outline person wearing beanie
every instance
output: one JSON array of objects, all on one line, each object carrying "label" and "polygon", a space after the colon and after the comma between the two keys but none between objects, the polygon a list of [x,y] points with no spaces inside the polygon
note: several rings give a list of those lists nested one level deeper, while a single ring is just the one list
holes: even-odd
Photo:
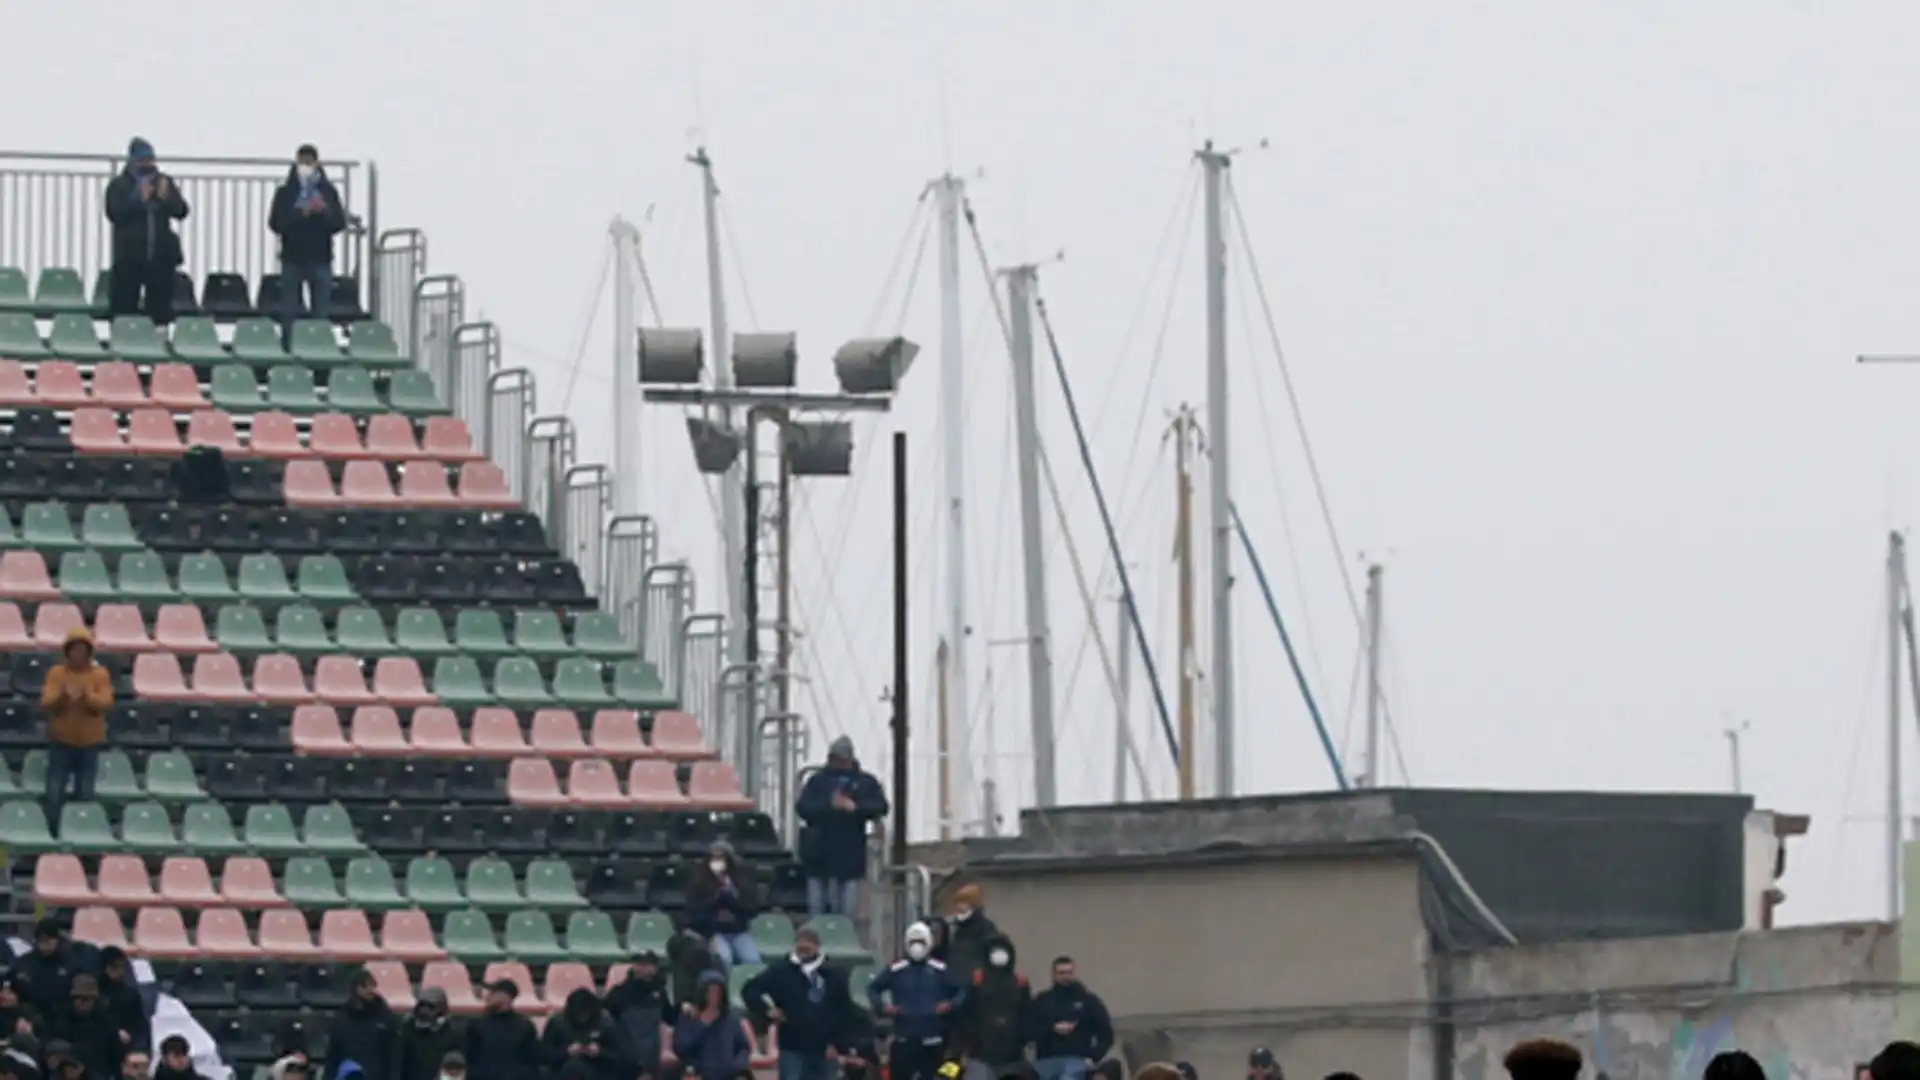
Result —
[{"label": "person wearing beanie", "polygon": [[778,1024],[779,1080],[828,1080],[834,1074],[829,1063],[829,1051],[842,1044],[847,1029],[859,1012],[851,997],[848,972],[842,967],[829,964],[817,930],[809,924],[796,931],[792,954],[777,959],[746,982],[740,994],[750,1015],[762,1025]]},{"label": "person wearing beanie", "polygon": [[398,1080],[399,1022],[385,998],[379,993],[373,974],[363,967],[353,969],[347,1002],[336,1015],[329,1030],[326,1059],[321,1070],[322,1077],[339,1077],[342,1064],[356,1062],[366,1080]]},{"label": "person wearing beanie", "polygon": [[127,954],[119,946],[105,946],[99,953],[100,974],[99,978],[100,1006],[117,1033],[124,1050],[149,1048],[151,1041],[151,1027],[145,1003],[133,979]]},{"label": "person wearing beanie", "polygon": [[892,1018],[893,1038],[889,1056],[890,1080],[934,1080],[941,1065],[946,1062],[945,1044],[951,1022],[965,1001],[965,988],[952,977],[945,964],[931,955],[932,930],[922,921],[909,927],[904,937],[904,957],[872,977],[866,993],[874,1014]]},{"label": "person wearing beanie", "polygon": [[125,168],[107,186],[104,198],[105,214],[112,227],[112,259],[109,290],[110,316],[145,314],[157,326],[167,326],[174,319],[175,273],[183,261],[182,248],[173,223],[188,217],[189,207],[172,177],[160,170],[152,144],[140,136],[130,140]]},{"label": "person wearing beanie", "polygon": [[333,281],[333,237],[347,228],[347,216],[340,196],[325,173],[313,144],[300,145],[284,182],[277,189],[269,218],[269,229],[280,238],[281,275],[280,312],[284,340],[290,348],[294,321],[305,315],[316,320],[329,319]]},{"label": "person wearing beanie", "polygon": [[1537,1038],[1519,1043],[1510,1049],[1503,1062],[1511,1080],[1578,1080],[1583,1062],[1583,1056],[1577,1048],[1565,1042],[1547,1038]]},{"label": "person wearing beanie", "polygon": [[686,908],[688,927],[708,938],[715,957],[724,971],[729,971],[737,964],[759,965],[762,959],[750,930],[752,920],[759,910],[759,900],[753,870],[740,862],[728,842],[721,840],[711,844],[708,861],[697,868],[687,889]]},{"label": "person wearing beanie", "polygon": [[843,735],[832,741],[825,766],[808,778],[795,804],[798,816],[806,825],[798,843],[798,854],[806,880],[810,918],[830,913],[856,917],[860,886],[867,872],[867,831],[869,823],[884,818],[889,812],[889,802],[878,780],[859,766],[851,739]]},{"label": "person wearing beanie", "polygon": [[82,802],[93,800],[100,748],[107,738],[107,716],[115,701],[109,671],[94,660],[94,640],[85,626],[76,626],[67,633],[62,648],[62,662],[46,669],[40,702],[47,721],[48,744],[44,805],[48,820],[57,830],[63,805],[69,795]]},{"label": "person wearing beanie", "polygon": [[440,987],[422,987],[417,994],[415,1008],[401,1028],[398,1070],[396,1080],[437,1080],[445,1056],[463,1046],[463,1033],[451,1018],[448,997]]}]

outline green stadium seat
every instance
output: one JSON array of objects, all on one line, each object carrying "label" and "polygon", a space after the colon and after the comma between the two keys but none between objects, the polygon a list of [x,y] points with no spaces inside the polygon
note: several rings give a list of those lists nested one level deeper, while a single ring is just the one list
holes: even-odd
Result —
[{"label": "green stadium seat", "polygon": [[0,506],[0,547],[15,547],[20,546],[20,540],[11,514],[4,506]]},{"label": "green stadium seat", "polygon": [[265,394],[269,406],[296,415],[310,414],[322,411],[325,407],[318,394],[312,370],[300,365],[282,364],[269,369]]},{"label": "green stadium seat", "polygon": [[354,602],[358,597],[348,579],[345,568],[340,558],[333,555],[303,555],[297,566],[296,588],[303,597],[330,603]]},{"label": "green stadium seat", "polygon": [[120,841],[114,834],[111,823],[104,806],[96,802],[68,802],[62,806],[59,822],[59,842],[63,850],[79,853],[108,853],[118,849]]},{"label": "green stadium seat", "polygon": [[587,907],[587,902],[580,891],[569,864],[562,858],[536,858],[528,864],[526,878],[526,894],[529,903],[542,909],[569,909]]},{"label": "green stadium seat", "polygon": [[297,595],[288,581],[283,564],[278,556],[265,553],[243,555],[239,565],[237,580],[239,594],[248,600],[282,603],[297,600]]},{"label": "green stadium seat", "polygon": [[470,902],[476,907],[492,910],[505,910],[518,908],[527,903],[510,865],[498,857],[486,856],[471,861],[467,869],[465,890]]},{"label": "green stadium seat", "polygon": [[413,416],[442,415],[450,413],[450,408],[440,399],[429,372],[410,368],[393,372],[388,388],[388,404],[391,410]]},{"label": "green stadium seat", "polygon": [[616,616],[606,612],[590,612],[580,614],[575,619],[572,650],[594,658],[612,661],[633,657],[637,651],[635,645],[628,643],[622,633]]},{"label": "green stadium seat", "polygon": [[29,793],[37,796],[44,792],[47,769],[47,754],[45,750],[37,748],[28,751],[22,762],[20,781],[22,788]]},{"label": "green stadium seat", "polygon": [[830,956],[849,961],[871,961],[872,957],[862,944],[853,923],[848,916],[837,914],[825,914],[811,918],[810,924],[819,934],[822,951]]},{"label": "green stadium seat", "polygon": [[172,361],[174,357],[166,339],[147,317],[136,315],[121,315],[113,320],[109,334],[109,351],[120,358],[135,363],[153,364]]},{"label": "green stadium seat", "polygon": [[567,642],[557,614],[550,610],[523,610],[514,612],[514,647],[520,652],[537,657],[555,657],[568,655],[573,651]]},{"label": "green stadium seat", "polygon": [[301,834],[303,842],[308,850],[320,855],[357,855],[367,851],[367,845],[359,839],[348,811],[338,801],[308,806],[303,815]]},{"label": "green stadium seat", "polygon": [[502,705],[532,707],[552,704],[555,698],[548,691],[538,665],[531,658],[515,656],[501,659],[494,666],[492,688],[495,697]]},{"label": "green stadium seat", "polygon": [[301,319],[295,323],[289,351],[295,360],[312,365],[338,365],[346,359],[331,323],[321,319]]},{"label": "green stadium seat", "polygon": [[477,662],[471,656],[457,655],[438,658],[433,665],[432,689],[441,704],[453,707],[491,705],[495,699],[486,687]]},{"label": "green stadium seat", "polygon": [[167,602],[177,599],[178,595],[168,575],[163,559],[156,552],[141,550],[122,554],[119,559],[117,579],[117,591],[120,596],[131,601]]},{"label": "green stadium seat", "polygon": [[345,902],[333,873],[326,859],[318,856],[303,855],[290,858],[287,862],[283,878],[282,893],[291,905],[300,908],[326,908],[342,906]]},{"label": "green stadium seat", "polygon": [[870,963],[861,963],[852,968],[849,975],[849,984],[853,989],[851,996],[859,1009],[865,1012],[871,1012],[870,1000],[865,992],[865,988],[877,976],[879,969],[877,965]]},{"label": "green stadium seat", "polygon": [[272,319],[261,317],[242,318],[235,326],[231,342],[231,352],[235,358],[248,364],[261,365],[282,364],[289,359],[283,344],[280,328]]},{"label": "green stadium seat", "polygon": [[388,407],[379,395],[371,371],[358,367],[341,367],[330,372],[328,387],[328,408],[351,414],[361,415],[388,412]]},{"label": "green stadium seat", "polygon": [[490,919],[485,913],[477,910],[450,911],[442,925],[441,945],[455,960],[468,964],[491,963],[505,958],[505,953],[495,937]]},{"label": "green stadium seat", "polygon": [[345,897],[350,906],[374,910],[392,910],[407,906],[399,891],[387,860],[380,856],[358,856],[349,861],[345,875]]},{"label": "green stadium seat", "polygon": [[504,930],[504,946],[509,958],[533,965],[567,961],[571,956],[556,936],[551,917],[543,910],[521,910],[508,914]]},{"label": "green stadium seat", "polygon": [[47,552],[75,550],[83,546],[74,532],[72,520],[66,505],[55,500],[28,504],[23,510],[20,533],[23,545]]},{"label": "green stadium seat", "polygon": [[650,663],[636,658],[617,661],[613,666],[612,695],[621,705],[644,710],[671,709],[677,704],[673,696],[667,693],[657,672]]},{"label": "green stadium seat", "polygon": [[24,360],[46,359],[52,354],[42,339],[32,314],[23,312],[0,313],[0,356]]},{"label": "green stadium seat", "polygon": [[600,661],[588,657],[570,656],[558,661],[553,682],[553,697],[568,706],[578,708],[604,707],[614,705],[614,699],[606,690]]},{"label": "green stadium seat", "polygon": [[124,551],[140,549],[144,546],[134,529],[125,505],[118,503],[101,503],[87,506],[83,514],[81,539],[84,546],[103,551]]},{"label": "green stadium seat", "polygon": [[108,748],[101,751],[97,758],[97,770],[95,782],[95,794],[101,800],[107,802],[124,802],[142,798],[143,794],[139,780],[131,759],[124,750]]},{"label": "green stadium seat", "polygon": [[[180,317],[172,327],[171,350],[176,359],[203,366],[217,365],[231,360],[232,356],[220,340],[215,320],[207,315]],[[249,377],[243,381],[251,384],[251,374],[241,371]],[[258,391],[256,385],[252,393],[257,399]],[[220,380],[216,369],[216,387]]]},{"label": "green stadium seat", "polygon": [[232,820],[223,804],[211,802],[201,802],[188,805],[183,815],[181,834],[184,846],[190,851],[203,857],[244,854],[248,849],[236,832]]},{"label": "green stadium seat", "polygon": [[[201,603],[216,603],[237,599],[237,594],[230,583],[224,564],[219,556],[208,553],[186,554],[180,561],[178,575],[179,591],[186,599]],[[260,636],[265,637],[264,625]]]},{"label": "green stadium seat", "polygon": [[489,658],[502,657],[514,654],[516,650],[508,641],[502,616],[497,610],[489,608],[463,608],[456,614],[455,629],[455,642],[459,651],[478,657]]},{"label": "green stadium seat", "polygon": [[106,319],[111,307],[111,276],[110,269],[102,269],[95,276],[90,299],[90,309],[95,318]]},{"label": "green stadium seat", "polygon": [[0,843],[10,855],[29,855],[57,851],[60,846],[52,836],[42,807],[38,801],[14,800],[0,806]]},{"label": "green stadium seat", "polygon": [[10,765],[4,758],[0,758],[0,800],[6,800],[16,798],[23,794],[23,790],[19,784]]},{"label": "green stadium seat", "polygon": [[406,870],[406,891],[409,902],[414,906],[430,911],[451,911],[467,906],[467,899],[460,886],[455,868],[449,860],[441,856],[427,856],[411,859]]},{"label": "green stadium seat", "polygon": [[279,650],[302,655],[318,655],[335,651],[335,645],[326,628],[325,621],[319,610],[308,604],[288,604],[279,608],[275,621],[274,641]]},{"label": "green stadium seat", "polygon": [[91,302],[82,279],[75,269],[63,267],[46,267],[39,272],[33,303],[34,310],[42,314],[76,313],[85,314],[91,312]]},{"label": "green stadium seat", "polygon": [[47,342],[50,350],[55,356],[80,361],[99,361],[106,357],[106,347],[97,334],[91,315],[69,312],[54,316]]},{"label": "green stadium seat", "polygon": [[418,657],[423,656],[433,657],[450,655],[456,652],[448,637],[445,623],[437,610],[431,607],[411,607],[402,609],[396,615],[394,641],[399,651]]},{"label": "green stadium seat", "polygon": [[388,637],[385,625],[376,609],[363,605],[343,608],[337,619],[335,638],[340,651],[360,656],[378,657],[394,653],[394,644]]},{"label": "green stadium seat", "polygon": [[290,812],[286,806],[278,803],[248,805],[244,819],[243,835],[249,849],[260,855],[271,857],[306,854],[306,849],[297,832]]},{"label": "green stadium seat", "polygon": [[787,916],[779,914],[764,914],[755,918],[750,925],[750,932],[761,955],[767,957],[783,955],[791,952],[794,946],[795,929],[791,920]]},{"label": "green stadium seat", "polygon": [[197,802],[206,798],[206,794],[199,781],[191,759],[182,751],[171,750],[153,754],[147,759],[145,775],[145,788],[149,797],[167,802]]},{"label": "green stadium seat", "polygon": [[91,551],[70,551],[62,554],[58,565],[57,584],[61,592],[70,600],[111,600],[117,598],[118,592],[113,583],[104,560],[99,553]]},{"label": "green stadium seat", "polygon": [[633,914],[628,921],[625,941],[629,956],[650,950],[664,959],[676,930],[671,917],[661,911],[641,911]]},{"label": "green stadium seat", "polygon": [[157,802],[145,801],[130,804],[123,810],[120,839],[125,848],[144,854],[163,853],[170,854],[179,851],[182,846],[166,809]]},{"label": "green stadium seat", "polygon": [[375,321],[359,321],[350,326],[347,355],[353,362],[369,368],[405,368],[411,363],[401,352],[391,328],[384,323]]},{"label": "green stadium seat", "polygon": [[12,313],[17,312],[30,312],[33,307],[28,278],[21,268],[9,266],[0,266],[0,312]]},{"label": "green stadium seat", "polygon": [[607,913],[597,910],[576,910],[569,915],[565,933],[566,949],[573,959],[590,964],[624,962],[630,955],[621,943],[614,923]]},{"label": "green stadium seat", "polygon": [[265,404],[261,388],[252,371],[240,366],[214,367],[210,384],[209,399],[213,406],[234,414],[250,414],[264,411]]},{"label": "green stadium seat", "polygon": [[740,963],[733,966],[728,973],[729,999],[735,1009],[745,1009],[742,993],[747,982],[765,970],[766,964],[750,964]]},{"label": "green stadium seat", "polygon": [[242,655],[248,655],[274,651],[276,645],[268,633],[262,610],[251,605],[229,604],[218,608],[214,637],[223,650]]}]

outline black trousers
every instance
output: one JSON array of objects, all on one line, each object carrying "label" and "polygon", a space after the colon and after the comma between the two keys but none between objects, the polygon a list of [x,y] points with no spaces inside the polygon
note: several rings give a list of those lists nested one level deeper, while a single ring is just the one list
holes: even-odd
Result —
[{"label": "black trousers", "polygon": [[117,260],[111,268],[109,294],[109,316],[145,314],[156,326],[167,326],[174,320],[175,268],[166,264]]},{"label": "black trousers", "polygon": [[939,1069],[947,1059],[943,1042],[923,1043],[917,1040],[904,1040],[895,1038],[889,1052],[890,1080],[939,1080]]}]

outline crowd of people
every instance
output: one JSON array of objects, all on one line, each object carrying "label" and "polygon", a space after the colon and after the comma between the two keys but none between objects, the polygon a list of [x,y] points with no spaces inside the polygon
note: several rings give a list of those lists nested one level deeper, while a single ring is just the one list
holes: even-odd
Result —
[{"label": "crowd of people", "polygon": [[128,955],[120,948],[82,946],[68,939],[59,921],[48,917],[35,924],[31,948],[0,970],[0,1079],[31,1080],[146,1080],[197,1080],[188,1040],[176,1033],[154,1041],[148,1000],[134,980]]}]

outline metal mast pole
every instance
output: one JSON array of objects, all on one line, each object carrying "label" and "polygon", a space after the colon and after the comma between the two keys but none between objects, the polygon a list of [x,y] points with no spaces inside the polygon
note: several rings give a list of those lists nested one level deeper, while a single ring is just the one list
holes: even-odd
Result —
[{"label": "metal mast pole", "polygon": [[[889,840],[889,861],[894,868],[907,865],[910,812],[910,766],[909,677],[910,657],[908,523],[908,450],[905,432],[895,432],[892,439],[893,621],[893,663],[891,732],[892,738],[892,830]],[[893,891],[892,926],[903,926],[908,915],[904,877]]]},{"label": "metal mast pole", "polygon": [[1383,773],[1380,757],[1383,714],[1381,688],[1379,676],[1383,625],[1383,568],[1377,564],[1368,565],[1366,600],[1367,649],[1366,738],[1365,744],[1366,766],[1360,786],[1371,788],[1380,787]]},{"label": "metal mast pole", "polygon": [[1210,140],[1196,154],[1205,172],[1204,203],[1207,378],[1207,415],[1211,453],[1209,468],[1209,520],[1212,543],[1210,569],[1212,581],[1211,674],[1214,701],[1216,794],[1225,797],[1234,794],[1234,705],[1233,628],[1231,599],[1233,538],[1230,499],[1231,428],[1227,358],[1226,259],[1224,211],[1225,172],[1231,160],[1228,154],[1216,151]]},{"label": "metal mast pole", "polygon": [[[954,734],[955,791],[965,800],[974,788],[967,733],[971,718],[968,702],[968,627],[966,615],[965,461],[965,388],[960,280],[960,230],[965,187],[964,181],[948,173],[932,183],[938,194],[941,351],[941,421],[946,511],[947,639],[950,655],[948,691],[949,718]],[[964,819],[967,813],[964,803],[955,810]]]},{"label": "metal mast pole", "polygon": [[1178,796],[1182,801],[1195,798],[1196,751],[1195,738],[1195,681],[1197,662],[1195,639],[1193,557],[1192,544],[1192,488],[1190,454],[1193,444],[1194,420],[1191,408],[1183,404],[1176,413],[1170,433],[1176,442],[1175,498],[1176,514],[1175,550],[1177,590],[1178,658],[1179,672],[1178,695],[1178,734],[1180,749],[1178,768]]},{"label": "metal mast pole", "polygon": [[1902,799],[1903,770],[1900,732],[1902,720],[1902,647],[1901,589],[1904,566],[1904,537],[1898,531],[1889,534],[1887,572],[1887,703],[1886,876],[1886,915],[1891,920],[1897,920],[1901,913],[1902,845],[1903,836]]},{"label": "metal mast pole", "polygon": [[1725,730],[1724,734],[1729,744],[1731,788],[1733,793],[1740,794],[1744,792],[1742,772],[1741,747],[1742,728],[1732,727]]},{"label": "metal mast pole", "polygon": [[947,693],[950,657],[947,642],[943,639],[938,642],[935,654],[937,749],[936,769],[938,826],[938,834],[943,841],[952,839],[955,831],[950,751],[951,730],[949,722]]},{"label": "metal mast pole", "polygon": [[1039,448],[1038,413],[1035,388],[1032,300],[1038,267],[1028,264],[1006,270],[1015,415],[1016,463],[1023,542],[1031,733],[1033,745],[1034,795],[1036,805],[1043,808],[1057,805],[1052,671],[1050,653],[1050,631],[1038,468]]},{"label": "metal mast pole", "polygon": [[1130,672],[1132,643],[1126,597],[1122,595],[1117,602],[1117,641],[1116,678],[1117,688],[1113,799],[1116,804],[1126,802],[1126,768],[1131,742],[1130,722],[1131,708]]},{"label": "metal mast pole", "polygon": [[[743,490],[741,465],[737,462],[721,477],[721,561],[726,584],[727,608],[727,663],[742,663],[748,659],[747,639],[758,631],[749,621],[744,546],[746,529],[758,528],[759,522],[744,520],[747,497]],[[702,146],[686,158],[701,171],[710,329],[708,340],[715,388],[724,390],[733,387],[731,343],[728,321],[719,222],[718,189],[709,155]],[[719,424],[732,430],[736,420],[734,408],[716,405]],[[758,433],[750,423],[745,433],[744,453],[748,458],[756,453]]]},{"label": "metal mast pole", "polygon": [[642,514],[640,493],[641,465],[640,413],[643,402],[637,360],[638,342],[634,303],[634,271],[639,262],[637,228],[617,215],[608,226],[614,264],[613,358],[613,459],[612,463],[613,513],[619,516]]}]

